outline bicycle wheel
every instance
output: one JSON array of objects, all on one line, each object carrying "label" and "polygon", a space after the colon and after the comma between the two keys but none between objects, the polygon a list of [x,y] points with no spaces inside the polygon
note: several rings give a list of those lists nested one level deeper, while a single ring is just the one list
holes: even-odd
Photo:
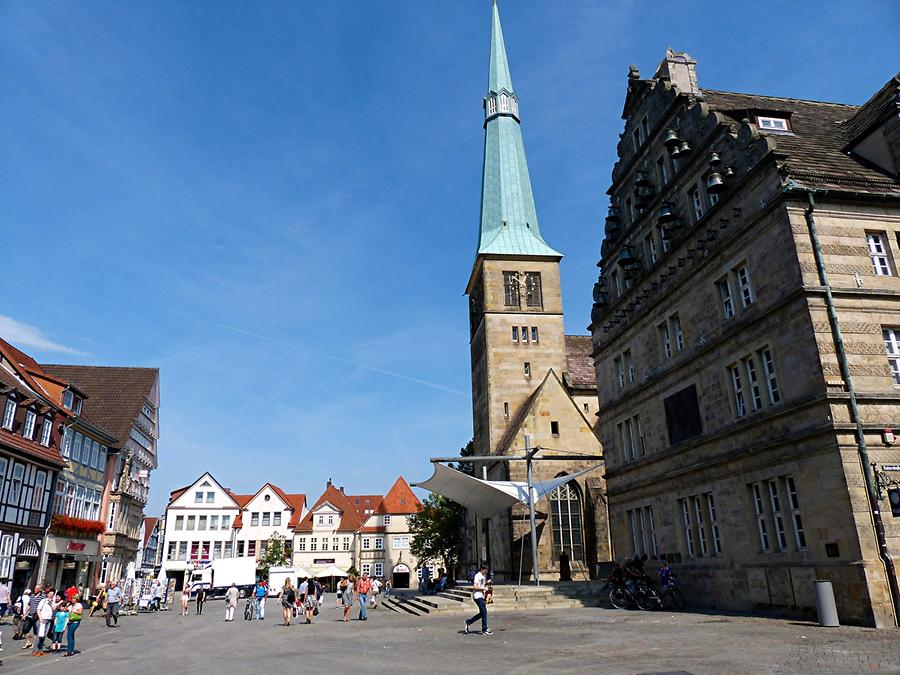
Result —
[{"label": "bicycle wheel", "polygon": [[640,610],[649,611],[659,608],[661,604],[660,598],[654,589],[647,587],[638,590],[635,594],[635,601]]},{"label": "bicycle wheel", "polygon": [[681,611],[684,607],[684,601],[682,593],[679,589],[676,588],[671,590],[670,594],[671,598],[671,603],[674,608]]},{"label": "bicycle wheel", "polygon": [[610,604],[617,609],[626,609],[628,605],[627,593],[623,587],[615,587],[610,591],[609,598]]}]

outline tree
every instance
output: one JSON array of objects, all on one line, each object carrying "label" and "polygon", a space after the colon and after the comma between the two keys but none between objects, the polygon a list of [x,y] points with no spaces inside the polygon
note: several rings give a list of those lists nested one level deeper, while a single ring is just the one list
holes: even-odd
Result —
[{"label": "tree", "polygon": [[426,500],[421,510],[408,518],[411,539],[410,548],[412,553],[419,561],[440,560],[450,576],[459,562],[465,511],[464,507],[440,495],[431,494]]},{"label": "tree", "polygon": [[[475,472],[475,466],[474,462],[461,462],[463,461],[457,463],[456,468],[463,473],[474,476]],[[470,457],[475,455],[474,439],[471,439],[464,447],[460,449],[460,457]]]},{"label": "tree", "polygon": [[290,542],[283,536],[276,532],[267,540],[265,551],[259,563],[259,573],[261,578],[268,577],[270,567],[289,566],[291,556],[290,549]]}]

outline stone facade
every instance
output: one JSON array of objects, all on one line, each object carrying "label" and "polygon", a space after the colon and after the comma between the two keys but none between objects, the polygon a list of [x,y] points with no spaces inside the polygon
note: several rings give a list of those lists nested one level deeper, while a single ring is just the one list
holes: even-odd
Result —
[{"label": "stone facade", "polygon": [[[871,462],[900,464],[900,452],[883,441],[883,429],[896,426],[900,396],[885,351],[882,329],[900,325],[900,284],[896,266],[877,276],[866,233],[880,232],[889,257],[896,260],[900,222],[896,176],[874,174],[865,162],[850,163],[837,125],[865,108],[706,91],[698,87],[694,62],[686,55],[669,52],[653,79],[642,80],[633,69],[623,116],[626,122],[610,192],[613,202],[602,250],[601,277],[595,289],[592,330],[601,414],[600,432],[606,451],[611,534],[616,558],[639,554],[672,562],[687,597],[695,604],[732,609],[763,609],[807,615],[814,611],[814,579],[832,580],[842,621],[883,626],[895,622],[886,568],[879,556],[861,458],[849,409],[850,382],[842,377],[806,216],[809,189],[819,203],[813,210]],[[893,519],[885,493],[881,502],[891,554],[900,557],[900,518]]]}]

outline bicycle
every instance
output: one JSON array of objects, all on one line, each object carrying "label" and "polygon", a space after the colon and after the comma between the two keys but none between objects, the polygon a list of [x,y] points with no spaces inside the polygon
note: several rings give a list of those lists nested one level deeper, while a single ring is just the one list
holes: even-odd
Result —
[{"label": "bicycle", "polygon": [[644,611],[651,611],[663,606],[659,595],[651,585],[642,579],[636,581],[633,592],[627,584],[611,581],[607,584],[612,586],[609,595],[609,601],[612,606],[618,609],[627,609],[634,605]]},{"label": "bicycle", "polygon": [[679,610],[684,609],[684,601],[683,594],[677,586],[677,580],[674,574],[671,574],[665,584],[661,584],[661,602],[663,607]]}]

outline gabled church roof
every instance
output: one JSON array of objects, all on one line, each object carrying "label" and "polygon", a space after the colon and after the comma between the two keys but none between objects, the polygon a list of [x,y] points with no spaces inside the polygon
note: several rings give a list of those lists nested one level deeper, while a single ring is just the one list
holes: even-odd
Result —
[{"label": "gabled church roof", "polygon": [[489,74],[488,99],[497,96],[508,96],[509,106],[506,110],[495,100],[495,111],[486,110],[482,197],[478,254],[492,255],[538,256],[561,258],[561,254],[550,247],[541,236],[532,191],[518,114],[518,105],[511,79],[497,5],[494,3],[492,10],[492,35]]}]

